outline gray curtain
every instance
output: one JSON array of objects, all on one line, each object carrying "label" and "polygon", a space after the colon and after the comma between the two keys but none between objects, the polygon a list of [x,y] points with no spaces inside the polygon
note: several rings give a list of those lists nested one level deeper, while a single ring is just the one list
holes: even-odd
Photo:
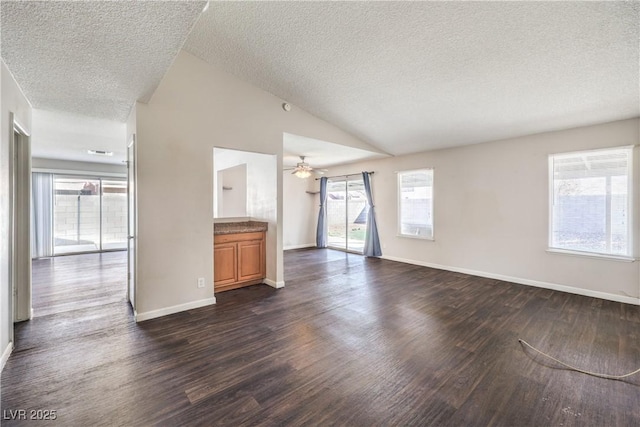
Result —
[{"label": "gray curtain", "polygon": [[32,258],[48,257],[53,255],[53,175],[49,173],[32,173],[31,212],[31,254]]},{"label": "gray curtain", "polygon": [[377,257],[382,255],[377,226],[371,188],[370,177],[369,172],[363,172],[363,181],[368,204],[370,208],[367,215],[367,222],[363,255],[370,257]]},{"label": "gray curtain", "polygon": [[327,200],[327,177],[322,177],[320,180],[320,207],[318,219],[316,241],[318,248],[327,248],[327,232],[326,228],[327,220],[326,204]]}]

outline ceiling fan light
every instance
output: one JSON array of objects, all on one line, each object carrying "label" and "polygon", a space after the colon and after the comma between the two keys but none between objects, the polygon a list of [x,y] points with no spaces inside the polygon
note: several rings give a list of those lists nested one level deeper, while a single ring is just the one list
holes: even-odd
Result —
[{"label": "ceiling fan light", "polygon": [[303,178],[301,179],[308,178],[311,174],[311,172],[307,170],[301,169],[294,172],[294,175],[298,177],[299,178]]}]

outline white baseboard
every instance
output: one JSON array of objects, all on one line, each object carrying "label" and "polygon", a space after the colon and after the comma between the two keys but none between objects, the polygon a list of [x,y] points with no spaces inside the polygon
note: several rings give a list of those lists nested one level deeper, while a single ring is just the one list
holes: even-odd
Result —
[{"label": "white baseboard", "polygon": [[6,348],[2,354],[0,361],[0,372],[3,370],[13,350],[13,342],[9,342]]},{"label": "white baseboard", "polygon": [[209,298],[178,305],[163,308],[146,312],[138,313],[134,311],[135,321],[139,322],[156,318],[176,313],[206,306],[216,304],[216,299],[215,297]]},{"label": "white baseboard", "polygon": [[494,279],[530,286],[565,292],[585,296],[592,297],[635,305],[640,305],[640,298],[613,294],[552,283],[533,280],[491,273],[462,268],[441,265],[432,263],[389,256],[382,256],[381,258],[389,260],[438,269],[466,274],[476,276]]},{"label": "white baseboard", "polygon": [[283,281],[279,281],[277,282],[266,278],[262,281],[266,284],[277,289],[285,287],[285,282]]},{"label": "white baseboard", "polygon": [[300,249],[305,248],[316,247],[316,243],[306,243],[308,244],[304,244],[287,246],[284,247],[283,250],[287,250]]},{"label": "white baseboard", "polygon": [[17,318],[16,317],[15,322],[22,322],[32,320],[34,317],[34,311],[32,306],[29,310],[29,314],[27,318]]}]

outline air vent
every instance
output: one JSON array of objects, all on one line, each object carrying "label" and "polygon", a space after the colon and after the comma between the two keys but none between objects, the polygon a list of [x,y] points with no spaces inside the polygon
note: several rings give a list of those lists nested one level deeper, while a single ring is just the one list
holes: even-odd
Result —
[{"label": "air vent", "polygon": [[88,154],[94,155],[107,156],[112,156],[113,154],[113,152],[111,151],[97,150],[87,150]]}]

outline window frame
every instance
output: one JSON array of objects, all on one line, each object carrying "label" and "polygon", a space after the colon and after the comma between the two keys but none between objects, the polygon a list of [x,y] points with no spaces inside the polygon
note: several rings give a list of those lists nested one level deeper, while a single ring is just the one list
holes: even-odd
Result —
[{"label": "window frame", "polygon": [[[435,169],[427,167],[417,169],[405,170],[396,172],[397,176],[397,231],[397,236],[399,237],[416,239],[428,241],[435,241],[435,214],[434,209],[435,201]],[[430,226],[431,232],[431,236],[422,236],[410,234],[406,234],[402,232],[402,176],[405,174],[415,173],[418,172],[426,172],[431,174],[431,201],[430,205],[431,215],[431,222]]]},{"label": "window frame", "polygon": [[[636,260],[635,255],[634,222],[635,218],[634,211],[634,175],[635,153],[635,146],[631,145],[621,146],[604,148],[581,150],[549,154],[548,159],[548,228],[547,252],[549,253],[569,255],[582,257],[606,259],[621,261],[632,262]],[[555,191],[554,160],[559,158],[592,154],[600,152],[615,151],[620,151],[623,150],[628,151],[627,175],[627,211],[628,215],[627,226],[627,254],[619,254],[563,248],[553,245],[554,219],[554,201]]]}]

